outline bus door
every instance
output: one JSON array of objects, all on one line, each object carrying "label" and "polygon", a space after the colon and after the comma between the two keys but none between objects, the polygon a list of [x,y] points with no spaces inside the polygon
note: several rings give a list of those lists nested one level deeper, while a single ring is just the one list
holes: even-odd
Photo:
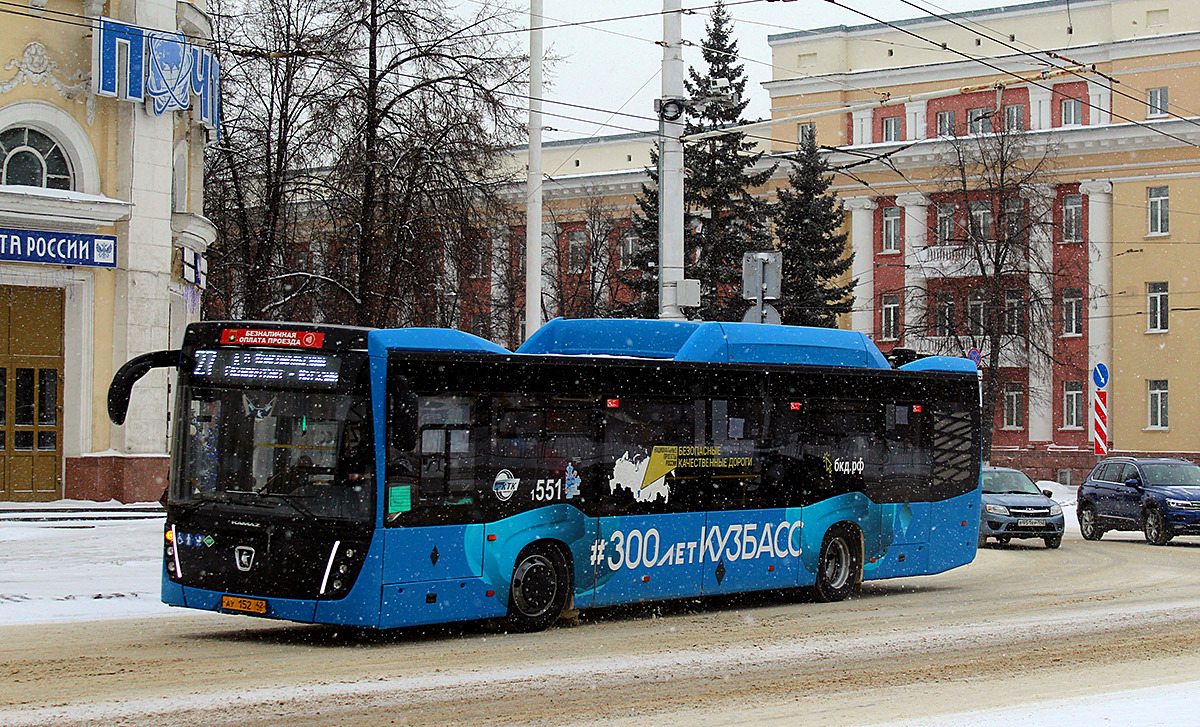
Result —
[{"label": "bus door", "polygon": [[590,607],[594,576],[592,549],[596,540],[596,521],[585,516],[582,507],[595,495],[599,466],[599,416],[596,398],[520,393],[495,395],[491,421],[491,465],[486,474],[491,490],[488,497],[490,514],[486,528],[485,565],[508,579],[520,551],[532,541],[551,540],[564,544],[570,555],[576,607]]},{"label": "bus door", "polygon": [[638,399],[628,397],[604,399],[604,459],[607,471],[600,482],[598,496],[599,534],[592,560],[596,575],[595,606],[694,595],[701,593],[702,539],[706,517],[695,509],[702,481],[696,470],[683,461],[704,437],[702,402],[686,399]]},{"label": "bus door", "polygon": [[482,531],[469,533],[469,524],[482,521],[479,502],[481,497],[477,474],[480,443],[483,436],[480,425],[485,408],[476,397],[460,393],[418,396],[417,434],[412,452],[389,452],[386,530],[383,584],[479,576],[482,551]]},{"label": "bus door", "polygon": [[789,587],[796,584],[799,551],[800,523],[799,508],[788,511],[787,492],[768,463],[767,432],[767,409],[761,399],[713,399],[705,402],[706,442],[696,453],[695,462],[703,473],[699,507],[707,511],[702,548],[702,587],[705,594]]}]

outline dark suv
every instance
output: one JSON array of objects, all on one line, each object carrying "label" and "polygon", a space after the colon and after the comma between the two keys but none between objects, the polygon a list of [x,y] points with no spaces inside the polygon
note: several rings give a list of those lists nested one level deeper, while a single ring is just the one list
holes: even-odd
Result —
[{"label": "dark suv", "polygon": [[1097,465],[1079,489],[1077,511],[1082,536],[1089,540],[1099,540],[1107,530],[1143,531],[1148,542],[1155,545],[1163,545],[1176,535],[1200,534],[1200,466],[1190,462],[1174,459],[1138,459],[1127,457],[1108,458]]}]

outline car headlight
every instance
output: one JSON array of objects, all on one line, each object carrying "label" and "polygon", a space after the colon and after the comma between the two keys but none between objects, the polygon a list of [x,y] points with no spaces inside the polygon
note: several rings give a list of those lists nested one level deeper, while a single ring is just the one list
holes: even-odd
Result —
[{"label": "car headlight", "polygon": [[1006,506],[989,504],[985,506],[988,513],[1005,516],[1009,516],[1009,511]]},{"label": "car headlight", "polygon": [[1051,505],[1050,512],[1050,516],[1056,516],[1062,514],[1062,507],[1056,503]]},{"label": "car headlight", "polygon": [[1170,499],[1166,499],[1165,501],[1168,507],[1177,508],[1183,508],[1187,507],[1192,504],[1188,501]]}]

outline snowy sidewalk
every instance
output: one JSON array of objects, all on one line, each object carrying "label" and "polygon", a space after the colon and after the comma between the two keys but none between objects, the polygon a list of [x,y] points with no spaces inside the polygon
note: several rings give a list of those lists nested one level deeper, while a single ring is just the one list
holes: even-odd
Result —
[{"label": "snowy sidewalk", "polygon": [[170,609],[159,601],[164,516],[157,503],[122,504],[73,501],[46,503],[22,503],[0,502],[0,625],[23,624],[148,616],[168,613]]}]

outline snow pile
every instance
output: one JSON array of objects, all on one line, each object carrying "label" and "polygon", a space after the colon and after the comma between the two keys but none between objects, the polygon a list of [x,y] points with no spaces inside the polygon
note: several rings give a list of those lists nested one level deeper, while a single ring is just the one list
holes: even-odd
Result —
[{"label": "snow pile", "polygon": [[[98,512],[95,519],[28,522],[0,518],[0,625],[57,622],[158,615],[170,611],[160,600],[160,582],[164,519],[160,517],[132,520],[106,519]],[[6,508],[0,508],[6,515],[19,516]]]}]

